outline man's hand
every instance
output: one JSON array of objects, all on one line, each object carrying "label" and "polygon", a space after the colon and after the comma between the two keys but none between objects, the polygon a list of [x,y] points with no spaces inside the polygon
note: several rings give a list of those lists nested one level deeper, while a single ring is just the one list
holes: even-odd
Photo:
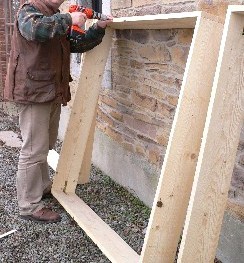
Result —
[{"label": "man's hand", "polygon": [[105,27],[113,21],[113,17],[109,15],[107,15],[107,20],[99,20],[97,21],[97,25],[102,28],[107,28]]},{"label": "man's hand", "polygon": [[72,18],[72,25],[78,25],[76,26],[82,27],[85,23],[87,19],[87,18],[86,14],[85,14],[81,12],[74,12],[70,13],[70,14]]}]

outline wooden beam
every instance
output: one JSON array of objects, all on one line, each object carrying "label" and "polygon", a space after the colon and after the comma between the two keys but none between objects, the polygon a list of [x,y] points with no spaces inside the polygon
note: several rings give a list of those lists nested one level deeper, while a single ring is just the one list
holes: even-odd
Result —
[{"label": "wooden beam", "polygon": [[[178,106],[176,112],[163,167],[155,199],[148,229],[140,261],[147,263],[154,262],[173,262],[177,245],[181,231],[183,227],[186,210],[190,195],[200,144],[216,66],[220,40],[223,27],[215,17],[198,12],[187,13],[126,18],[114,20],[110,27],[122,29],[130,28],[132,29],[191,28],[195,26],[195,30],[184,77]],[[94,242],[98,242],[101,249],[105,240],[100,233],[97,238],[96,230],[91,232],[92,226],[87,219],[82,218],[83,212],[87,215],[90,211],[75,194],[75,190],[84,159],[85,152],[88,146],[87,142],[92,128],[99,90],[103,72],[111,44],[113,29],[107,29],[103,43],[97,48],[87,53],[82,70],[81,81],[75,96],[75,100],[60,157],[56,174],[54,180],[52,191],[57,199],[75,219],[93,238]],[[104,253],[115,262],[119,262],[115,254],[120,252],[113,253],[114,249],[108,248],[107,244]],[[101,226],[106,234],[106,226],[98,222],[97,226]],[[126,249],[122,248],[121,255],[125,254]]]},{"label": "wooden beam", "polygon": [[113,230],[87,205],[80,198],[74,194],[66,194],[62,192],[53,191],[53,194],[61,204],[71,216],[87,234],[108,258],[111,262],[122,263],[139,263],[139,255]]},{"label": "wooden beam", "polygon": [[142,252],[142,262],[149,263],[174,262],[177,247],[183,227],[192,186],[206,116],[218,55],[223,28],[223,24],[216,22],[214,18],[206,16],[202,12],[197,21],[189,54],[187,62],[181,90],[165,157],[159,181],[148,227]]},{"label": "wooden beam", "polygon": [[220,232],[232,174],[234,165],[239,138],[244,118],[244,38],[243,34],[244,22],[244,6],[233,6],[228,9],[218,63],[205,127],[194,183],[186,220],[179,256],[178,262],[192,263],[199,262],[213,262]]},{"label": "wooden beam", "polygon": [[[92,124],[90,129],[88,138],[85,151],[84,156],[79,174],[78,182],[76,183],[80,184],[84,184],[89,182],[91,167],[92,157],[92,153],[94,140],[96,121],[96,115],[97,110],[96,110],[93,119]],[[95,108],[97,109],[97,107]]]},{"label": "wooden beam", "polygon": [[153,15],[139,16],[127,17],[115,18],[110,26],[111,28],[118,29],[160,29],[183,28],[194,28],[196,23],[197,18],[200,14],[202,12],[196,11],[194,12],[190,12],[171,14],[163,14]]},{"label": "wooden beam", "polygon": [[53,187],[56,190],[61,190],[67,193],[69,192],[74,193],[80,173],[89,134],[94,116],[98,98],[100,85],[101,85],[103,74],[112,41],[113,29],[106,29],[106,34],[101,45],[86,53],[85,57],[78,89],[77,89],[70,117],[58,164],[56,174],[54,178]]}]

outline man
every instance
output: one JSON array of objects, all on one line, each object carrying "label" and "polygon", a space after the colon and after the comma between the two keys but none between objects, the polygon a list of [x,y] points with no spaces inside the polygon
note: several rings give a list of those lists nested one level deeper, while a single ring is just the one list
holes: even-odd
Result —
[{"label": "man", "polygon": [[45,195],[50,194],[51,186],[51,181],[49,177],[47,159],[48,151],[53,148],[57,138],[59,120],[61,108],[61,104],[65,106],[70,99],[70,91],[69,87],[70,75],[70,52],[84,52],[91,49],[100,44],[105,33],[106,26],[112,21],[112,17],[108,17],[107,21],[99,21],[87,30],[85,34],[82,34],[77,37],[70,36],[70,29],[72,25],[77,25],[81,27],[85,22],[87,18],[85,14],[78,12],[60,14],[58,8],[65,0],[28,0],[20,9],[17,15],[13,34],[12,47],[4,92],[5,99],[16,103],[19,110],[19,121],[23,142],[19,158],[17,177],[17,196],[20,215],[23,219],[47,223],[52,222],[59,222],[61,218],[59,214],[45,207],[41,200]]}]

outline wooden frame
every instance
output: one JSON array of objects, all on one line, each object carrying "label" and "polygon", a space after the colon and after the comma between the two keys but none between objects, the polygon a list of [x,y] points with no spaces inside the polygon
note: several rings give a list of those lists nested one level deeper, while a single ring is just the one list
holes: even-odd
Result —
[{"label": "wooden frame", "polygon": [[[88,52],[85,57],[79,86],[76,93],[70,119],[53,183],[52,193],[68,212],[86,232],[110,260],[114,262],[173,262],[177,246],[183,226],[192,186],[209,101],[216,67],[223,26],[216,18],[201,12],[136,17],[122,18],[115,19],[110,28],[106,30],[106,35],[100,47]],[[165,158],[153,206],[147,233],[141,257],[133,250],[74,193],[78,181],[87,181],[89,177],[87,166],[90,162],[94,130],[94,119],[98,96],[103,73],[111,42],[114,29],[128,29],[195,28],[178,103]],[[89,156],[84,163],[85,156]],[[186,260],[190,262],[186,255]]]},{"label": "wooden frame", "polygon": [[203,135],[191,196],[180,249],[178,262],[192,263],[199,262],[213,262],[218,243],[221,226],[227,201],[231,178],[235,162],[236,154],[244,118],[244,15],[244,6],[230,6],[227,13],[216,72]]}]

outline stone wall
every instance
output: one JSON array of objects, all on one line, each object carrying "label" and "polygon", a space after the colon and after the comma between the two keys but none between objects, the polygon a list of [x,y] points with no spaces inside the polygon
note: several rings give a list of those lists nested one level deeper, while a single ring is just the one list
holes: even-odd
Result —
[{"label": "stone wall", "polygon": [[146,159],[152,164],[160,167],[162,163],[176,107],[189,48],[189,44],[194,30],[188,29],[183,30],[125,30],[117,31],[116,37],[113,44],[112,55],[112,90],[103,89],[101,93],[98,114],[98,127],[106,134],[122,145],[125,149]]},{"label": "stone wall", "polygon": [[[108,144],[104,146],[101,137],[106,136],[124,150],[125,155],[131,155],[141,161],[147,163],[148,169],[153,171],[150,175],[146,174],[146,178],[150,177],[150,185],[152,177],[154,177],[150,192],[154,193],[164,156],[172,123],[180,89],[186,61],[192,37],[193,30],[125,30],[117,31],[113,41],[112,56],[112,77],[110,85],[109,73],[107,79],[103,83],[99,99],[99,105],[97,117],[97,130],[99,134],[96,149],[93,154],[93,161],[105,172],[120,183],[124,182],[111,172],[111,170],[118,171],[119,167],[110,168],[117,162],[102,159],[101,155],[106,155],[109,150],[104,148]],[[111,1],[112,13],[115,17],[126,16],[203,10],[219,16],[224,20],[227,4],[243,4],[242,0],[232,1],[204,1],[148,0],[141,1],[131,0],[122,1],[118,0]],[[243,187],[244,175],[244,133],[239,143],[237,158],[229,194],[229,201],[237,205],[244,205]],[[81,65],[76,63],[76,55],[73,55],[71,70],[74,81],[72,85],[72,94],[74,95],[77,86]],[[147,201],[149,194],[140,194],[128,184],[123,183],[148,204],[152,203],[153,193]],[[63,11],[67,10],[67,5],[74,1],[65,1]],[[128,176],[133,177],[132,171]],[[72,102],[68,105],[72,107]],[[67,112],[63,115],[67,116]],[[126,163],[122,165],[130,165]]]},{"label": "stone wall", "polygon": [[[117,31],[113,42],[112,55],[112,88],[102,88],[100,95],[97,124],[98,129],[116,142],[127,151],[147,161],[159,172],[163,161],[180,89],[186,61],[191,41],[193,30],[123,30]],[[149,0],[130,0],[124,1],[112,0],[112,13],[115,17],[164,13],[202,10],[216,15],[224,20],[225,15],[228,4],[240,4],[244,1],[203,1]],[[229,194],[229,201],[244,206],[244,134],[242,134],[238,150],[237,158]]]},{"label": "stone wall", "polygon": [[[95,144],[93,154],[93,160],[96,164],[116,181],[122,184],[141,198],[149,206],[153,199],[170,132],[180,89],[186,61],[192,37],[193,30],[180,30],[125,30],[117,31],[113,41],[112,56],[112,86],[107,88],[103,85],[100,95],[97,122],[98,134],[95,138]],[[217,256],[223,263],[239,262],[244,249],[239,244],[243,244],[244,196],[244,127],[243,127],[237,154],[235,166],[232,177],[228,200],[217,251]],[[224,21],[228,4],[244,4],[243,0],[229,1],[204,0],[194,1],[160,0],[112,0],[112,13],[115,17],[191,11],[202,10],[215,15]]]}]

